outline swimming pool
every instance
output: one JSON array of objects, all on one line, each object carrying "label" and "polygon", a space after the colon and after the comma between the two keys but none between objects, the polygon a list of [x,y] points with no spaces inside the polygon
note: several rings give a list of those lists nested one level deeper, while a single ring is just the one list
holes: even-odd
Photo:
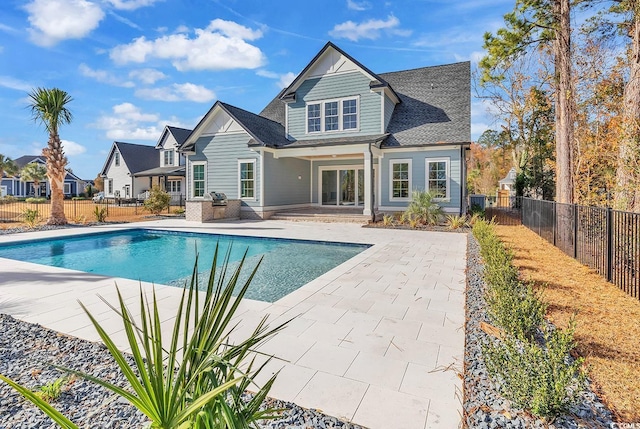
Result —
[{"label": "swimming pool", "polygon": [[[244,252],[249,249],[242,280],[247,278],[260,258],[264,258],[245,297],[272,303],[339,265],[368,248],[367,244],[342,243],[198,233],[191,233],[142,229],[133,229],[124,231],[88,234],[66,238],[37,240],[13,244],[0,245],[0,258],[4,258],[58,267],[113,277],[119,277],[168,285],[183,287],[191,275],[196,257],[196,248],[199,255],[199,272],[208,274],[216,244],[219,244],[219,262],[231,247],[230,268],[237,267]],[[206,275],[201,281],[206,281]]]}]

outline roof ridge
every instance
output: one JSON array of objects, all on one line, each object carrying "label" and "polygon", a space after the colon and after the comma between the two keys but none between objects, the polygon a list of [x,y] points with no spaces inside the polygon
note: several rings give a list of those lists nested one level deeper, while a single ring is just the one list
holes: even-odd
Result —
[{"label": "roof ridge", "polygon": [[467,63],[471,64],[470,63],[472,62],[468,60],[466,61],[462,61],[451,63],[425,66],[412,68],[409,69],[392,71],[379,73],[380,74],[386,75],[405,72],[420,70],[424,69],[428,69],[458,65],[466,64]]}]

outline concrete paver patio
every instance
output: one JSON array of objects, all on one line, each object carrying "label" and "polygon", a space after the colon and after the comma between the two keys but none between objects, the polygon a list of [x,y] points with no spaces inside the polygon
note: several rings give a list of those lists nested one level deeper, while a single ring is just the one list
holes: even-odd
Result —
[{"label": "concrete paver patio", "polygon": [[[466,254],[466,234],[378,229],[351,224],[273,221],[197,224],[179,220],[166,220],[133,224],[58,230],[0,236],[0,244],[36,238],[69,236],[92,231],[140,227],[214,233],[367,243],[373,246],[341,265],[274,303],[244,300],[236,317],[241,323],[236,334],[238,338],[253,328],[265,314],[272,325],[297,316],[286,329],[262,346],[261,351],[282,358],[270,362],[258,381],[264,381],[279,369],[280,373],[270,395],[371,428],[417,429],[459,427],[461,411],[461,381],[456,372],[461,372],[464,343],[464,301]],[[96,295],[104,296],[110,302],[115,302],[114,278],[0,258],[0,312],[68,334],[97,342],[98,337],[76,300],[82,301],[125,349],[126,343],[119,318]],[[170,323],[181,289],[156,285],[161,308]],[[136,302],[141,282],[117,278],[116,282],[129,302]]]}]

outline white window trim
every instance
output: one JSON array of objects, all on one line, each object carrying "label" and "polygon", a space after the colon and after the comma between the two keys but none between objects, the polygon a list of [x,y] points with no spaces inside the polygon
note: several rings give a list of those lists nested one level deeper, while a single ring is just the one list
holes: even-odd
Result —
[{"label": "white window trim", "polygon": [[[358,96],[350,96],[348,97],[331,99],[307,101],[305,104],[305,133],[312,135],[326,134],[346,132],[348,133],[360,131],[361,120],[360,97]],[[357,127],[349,129],[343,129],[343,101],[356,100]],[[337,130],[325,131],[325,104],[330,102],[338,102],[338,118],[339,124]],[[309,123],[308,110],[308,105],[320,104],[320,117],[321,131],[314,131],[310,132],[308,127]]]},{"label": "white window trim", "polygon": [[63,184],[63,194],[68,195],[72,194],[71,193],[71,183],[66,182],[64,183]]},{"label": "white window trim", "polygon": [[117,150],[114,154],[114,166],[119,167],[121,163],[120,161],[120,157],[121,157],[119,152]]},{"label": "white window trim", "polygon": [[443,198],[434,198],[434,201],[450,201],[450,157],[441,157],[439,158],[425,158],[425,189],[429,192],[429,163],[434,162],[445,162],[446,186],[446,196]]},{"label": "white window trim", "polygon": [[204,199],[204,195],[202,196],[194,196],[195,191],[194,180],[193,170],[194,166],[200,165],[204,165],[204,194],[208,193],[207,192],[207,172],[206,161],[191,161],[189,170],[190,180],[190,187],[189,194],[191,198],[196,199]]},{"label": "white window trim", "polygon": [[[250,159],[238,159],[238,199],[246,201],[257,201],[257,179],[256,158]],[[242,191],[241,182],[241,164],[246,164],[244,163],[249,163],[253,164],[253,187],[254,193],[253,191],[254,197],[241,197],[241,189]]]},{"label": "white window trim", "polygon": [[113,179],[107,179],[107,195],[108,195],[112,196],[114,191],[113,190]]},{"label": "white window trim", "polygon": [[[391,159],[389,162],[389,201],[396,202],[411,202],[411,193],[413,188],[412,175],[412,159]],[[393,197],[393,169],[394,165],[399,164],[404,164],[404,163],[408,164],[408,197],[405,198]]]},{"label": "white window trim", "polygon": [[[175,164],[175,151],[173,150],[163,150],[162,154],[163,160],[162,158],[163,164],[163,166],[174,166]],[[172,161],[172,162],[168,164],[167,161],[167,153],[173,153],[172,157],[171,155]]]}]

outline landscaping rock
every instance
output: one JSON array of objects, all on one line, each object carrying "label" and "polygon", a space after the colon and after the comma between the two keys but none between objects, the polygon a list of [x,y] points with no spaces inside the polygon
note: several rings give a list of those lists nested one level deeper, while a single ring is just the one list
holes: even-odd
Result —
[{"label": "landscaping rock", "polygon": [[489,378],[483,358],[481,344],[499,340],[481,329],[484,323],[490,323],[486,310],[486,304],[484,299],[485,285],[482,275],[483,266],[479,253],[479,245],[473,235],[469,233],[467,260],[466,323],[465,332],[466,336],[465,351],[464,394],[464,424],[469,428],[511,428],[515,429],[542,428],[568,429],[587,428],[603,428],[614,427],[612,414],[591,389],[588,379],[578,402],[567,415],[561,416],[551,422],[538,419],[521,410],[512,408],[509,403],[500,394],[500,385]]}]

